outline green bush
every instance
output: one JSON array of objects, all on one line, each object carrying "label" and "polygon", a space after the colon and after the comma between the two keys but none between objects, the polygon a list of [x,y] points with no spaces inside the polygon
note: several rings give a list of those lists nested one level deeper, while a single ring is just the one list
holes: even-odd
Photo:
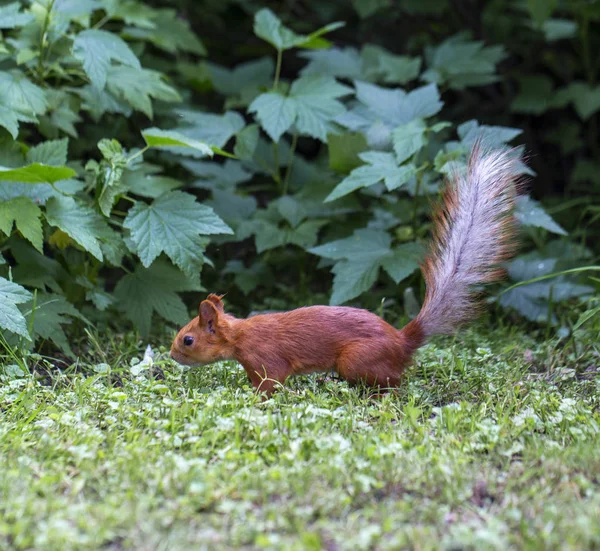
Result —
[{"label": "green bush", "polygon": [[[210,289],[228,291],[231,302],[283,307],[324,299],[336,304],[356,301],[373,308],[385,295],[400,310],[401,289],[418,281],[418,264],[428,232],[429,197],[437,195],[443,175],[460,169],[473,142],[480,137],[499,148],[523,138],[528,152],[539,150],[539,139],[571,166],[564,193],[574,204],[555,203],[555,212],[577,205],[580,184],[592,181],[584,200],[597,200],[597,124],[600,94],[593,55],[598,40],[592,29],[600,17],[599,2],[566,2],[555,19],[553,2],[518,3],[505,13],[502,2],[491,2],[465,33],[460,16],[447,2],[352,2],[355,12],[343,3],[309,3],[311,18],[285,10],[285,23],[262,3],[175,2],[176,8],[155,7],[155,2],[103,0],[44,0],[0,4],[0,295],[0,328],[8,345],[49,339],[68,354],[72,353],[63,325],[112,322],[120,312],[147,336],[154,314],[176,325],[190,316],[180,294]],[[517,210],[530,252],[511,264],[510,274],[517,282],[583,263],[593,254],[583,244],[594,235],[598,206],[582,212],[582,223],[574,224],[568,210],[561,211],[578,241],[548,241],[548,236],[568,233],[529,196],[520,198]],[[502,296],[501,303],[533,319],[556,320],[549,304],[593,292],[590,286],[562,278],[517,287]],[[403,37],[402,55],[389,51],[399,35]],[[530,126],[539,119],[544,130],[533,138]],[[203,26],[202,40],[191,29]],[[574,54],[566,43],[579,47]]]}]

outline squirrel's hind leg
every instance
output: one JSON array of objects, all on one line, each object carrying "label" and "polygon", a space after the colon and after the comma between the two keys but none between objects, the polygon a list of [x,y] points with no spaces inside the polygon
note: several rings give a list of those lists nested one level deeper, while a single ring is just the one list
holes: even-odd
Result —
[{"label": "squirrel's hind leg", "polygon": [[384,388],[394,388],[400,385],[406,361],[401,351],[394,346],[394,350],[390,350],[389,344],[375,340],[366,340],[352,343],[345,348],[339,356],[336,367],[340,376],[352,384],[362,381],[370,386]]}]

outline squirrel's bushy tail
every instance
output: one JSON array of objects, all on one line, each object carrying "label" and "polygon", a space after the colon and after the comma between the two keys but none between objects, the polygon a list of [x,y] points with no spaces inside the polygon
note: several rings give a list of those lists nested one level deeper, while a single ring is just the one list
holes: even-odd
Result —
[{"label": "squirrel's bushy tail", "polygon": [[477,293],[472,287],[500,279],[502,272],[498,265],[509,258],[515,250],[515,223],[512,212],[516,195],[516,159],[514,152],[489,150],[476,143],[470,156],[466,172],[451,178],[447,183],[442,202],[434,212],[434,237],[430,252],[422,267],[426,285],[425,299],[421,310],[414,322],[421,330],[424,338],[436,334],[451,334],[464,322],[474,319],[478,304]]}]

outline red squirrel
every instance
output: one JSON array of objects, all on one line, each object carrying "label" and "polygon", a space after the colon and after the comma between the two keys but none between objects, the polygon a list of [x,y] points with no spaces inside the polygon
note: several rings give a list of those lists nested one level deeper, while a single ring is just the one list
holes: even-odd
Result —
[{"label": "red squirrel", "polygon": [[510,151],[484,151],[477,144],[471,153],[466,172],[452,177],[447,184],[440,203],[434,211],[434,235],[430,250],[422,266],[426,287],[424,302],[418,315],[399,331],[373,313],[359,308],[332,306],[309,306],[286,312],[257,315],[246,319],[238,319],[226,313],[220,296],[211,294],[200,303],[198,316],[179,331],[172,345],[170,356],[182,365],[205,365],[216,361],[235,359],[242,365],[255,389],[269,395],[291,375],[334,370],[350,383],[361,381],[376,387],[396,387],[416,350],[432,335],[454,333],[460,325],[475,318],[480,304],[473,286],[498,280],[503,272],[497,265],[513,255],[515,248],[515,223],[512,214],[516,192],[516,158]]}]

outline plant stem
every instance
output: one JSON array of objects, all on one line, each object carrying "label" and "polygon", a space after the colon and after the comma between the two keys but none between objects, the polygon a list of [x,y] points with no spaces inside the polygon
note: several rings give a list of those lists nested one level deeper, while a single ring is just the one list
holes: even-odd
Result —
[{"label": "plant stem", "polygon": [[150,147],[151,146],[147,145],[146,146],[126,159],[127,164],[128,164],[133,160],[147,151]]},{"label": "plant stem", "polygon": [[279,144],[274,142],[273,143],[274,162],[275,166],[275,172],[273,176],[281,192],[281,175],[279,161]]},{"label": "plant stem", "polygon": [[298,137],[297,132],[294,132],[290,149],[290,154],[285,176],[283,187],[282,195],[287,195],[293,164],[295,150],[297,145]]},{"label": "plant stem", "polygon": [[44,78],[44,59],[45,55],[47,34],[50,23],[53,7],[55,0],[51,0],[50,4],[48,5],[41,32],[40,34],[39,53],[37,68],[37,79],[39,83],[43,82]]},{"label": "plant stem", "polygon": [[111,19],[111,16],[108,14],[106,14],[103,18],[98,21],[92,28],[95,29],[95,30],[100,28]]},{"label": "plant stem", "polygon": [[278,87],[281,69],[282,61],[282,55],[283,51],[279,48],[277,51],[277,57],[275,73],[273,85],[273,91],[277,91]]}]

